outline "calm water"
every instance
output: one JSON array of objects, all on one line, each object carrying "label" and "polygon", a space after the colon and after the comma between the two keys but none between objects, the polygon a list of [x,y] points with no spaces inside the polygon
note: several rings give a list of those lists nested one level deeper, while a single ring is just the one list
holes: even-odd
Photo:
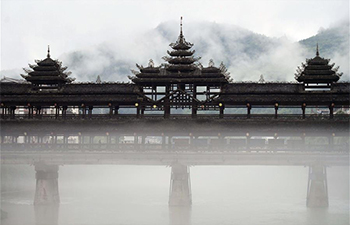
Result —
[{"label": "calm water", "polygon": [[18,188],[16,192],[2,192],[1,208],[8,213],[8,218],[2,221],[2,225],[45,224],[74,225],[176,225],[211,225],[215,224],[224,225],[255,225],[259,224],[278,225],[349,225],[349,167],[336,167],[328,168],[329,208],[310,209],[305,207],[308,171],[308,167],[252,166],[201,166],[191,167],[191,177],[193,204],[191,208],[169,208],[167,203],[169,194],[170,174],[170,168],[161,166],[115,166],[60,166],[59,180],[61,203],[59,208],[34,208],[33,201],[35,186],[34,171],[33,167],[27,167],[33,177],[26,183],[26,187]]}]

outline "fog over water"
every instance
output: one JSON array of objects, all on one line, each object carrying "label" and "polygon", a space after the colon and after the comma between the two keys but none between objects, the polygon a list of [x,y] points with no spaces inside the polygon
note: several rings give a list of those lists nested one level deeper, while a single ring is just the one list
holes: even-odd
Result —
[{"label": "fog over water", "polygon": [[[170,176],[170,168],[162,166],[98,165],[75,165],[73,166],[61,166],[59,170],[59,187],[61,202],[59,209],[50,211],[46,210],[44,215],[35,216],[33,201],[35,189],[35,175],[33,166],[25,166],[29,176],[24,178],[29,181],[14,192],[9,191],[2,193],[2,209],[8,213],[8,218],[2,221],[2,225],[37,224],[51,224],[57,220],[59,225],[82,224],[86,225],[125,224],[135,225],[162,224],[177,224],[181,225],[190,224],[265,224],[336,225],[349,224],[349,167],[331,167],[327,169],[330,207],[326,208],[306,208],[305,201],[307,188],[308,168],[300,166],[196,166],[190,167],[193,203],[192,207],[168,207]],[[23,177],[14,177],[15,183]]]},{"label": "fog over water", "polygon": [[[4,134],[10,141],[4,142],[10,150],[2,148],[0,153],[3,158],[5,152],[10,159],[1,165],[1,225],[350,225],[350,203],[349,194],[350,182],[349,155],[349,130],[336,131],[319,128],[320,135],[304,131],[317,129],[306,125],[299,129],[295,124],[303,124],[300,120],[291,126],[299,132],[288,137],[289,127],[276,131],[279,120],[255,131],[253,120],[242,120],[240,125],[225,124],[226,120],[203,123],[198,120],[171,121],[176,127],[168,126],[160,116],[158,121],[149,120],[146,124],[137,118],[132,125],[118,118],[107,122],[107,128],[97,125],[107,121],[93,120],[94,126],[78,126],[89,124],[90,120],[56,123],[40,126],[25,127],[21,121],[23,132],[8,124],[8,131],[21,134],[22,141],[33,132],[32,139],[35,143],[27,149],[11,149],[12,134]],[[34,59],[45,59],[48,45],[50,45],[52,59],[59,59],[77,82],[95,82],[99,74],[103,82],[130,82],[131,69],[137,70],[136,63],[146,66],[151,58],[157,67],[162,63],[171,42],[175,42],[179,34],[179,18],[183,16],[183,30],[187,41],[194,43],[195,56],[202,57],[200,61],[205,67],[212,58],[217,68],[223,61],[235,82],[257,82],[262,74],[266,82],[295,82],[294,73],[305,59],[315,57],[315,46],[319,44],[321,57],[328,58],[344,73],[339,82],[348,82],[350,78],[349,55],[349,0],[327,1],[310,0],[300,1],[206,1],[200,0],[182,1],[116,1],[76,0],[72,1],[4,0],[1,4],[1,63],[0,78],[7,77],[21,79],[22,68],[34,63]],[[323,168],[323,160],[330,161],[332,165],[326,165],[329,207],[306,207],[309,181],[317,179],[315,173],[309,176],[309,165],[314,164]],[[44,158],[59,168],[57,179],[60,204],[34,204],[37,189],[42,202],[51,197],[46,193],[54,182],[38,182],[40,187],[36,189],[37,184],[36,177],[55,179],[55,174],[36,174],[34,157],[42,164]],[[169,206],[172,190],[186,191],[190,185],[191,204],[184,206]],[[268,142],[282,140],[288,146],[302,141],[315,148],[288,149]],[[320,121],[315,127],[333,122],[321,116],[313,105],[306,109],[307,113]],[[175,165],[190,172],[189,180],[186,171],[179,176],[183,186],[172,183],[172,172]],[[265,122],[271,119],[275,109],[271,106],[265,109],[253,108],[251,114],[272,113],[270,118],[264,118]],[[197,140],[196,148],[188,150],[182,145],[184,140],[192,145],[192,137]],[[247,114],[244,104],[242,109],[227,108],[225,112]],[[191,109],[171,109],[171,114],[187,113],[190,118]],[[137,108],[120,108],[120,114],[135,113]],[[150,137],[145,144],[142,129]],[[213,136],[204,143],[200,139],[206,139],[208,133]],[[300,107],[288,113],[301,113]],[[74,146],[82,142],[86,149]],[[164,114],[161,110],[145,112]],[[157,129],[154,133],[148,126],[153,126]],[[309,39],[310,43],[302,43],[303,39]],[[71,140],[64,135],[75,135]],[[228,137],[221,141],[225,131]],[[211,144],[215,142],[225,150]],[[125,135],[121,140],[118,131]],[[255,144],[250,150],[249,142]],[[198,132],[197,136],[192,134],[193,130]],[[99,112],[96,104],[94,112]],[[39,143],[40,135],[45,135]],[[286,109],[281,106],[280,112]],[[335,93],[331,98],[337,98]],[[99,132],[95,137],[93,132]]]}]

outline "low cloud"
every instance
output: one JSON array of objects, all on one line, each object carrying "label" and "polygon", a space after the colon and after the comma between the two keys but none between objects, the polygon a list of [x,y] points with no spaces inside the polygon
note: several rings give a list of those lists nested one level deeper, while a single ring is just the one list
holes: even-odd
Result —
[{"label": "low cloud", "polygon": [[[220,24],[212,22],[199,22],[195,23],[184,24],[184,33],[186,40],[194,43],[195,55],[202,57],[201,62],[205,67],[209,60],[213,59],[217,66],[222,62],[226,65],[234,81],[257,81],[262,74],[266,81],[294,81],[294,74],[297,67],[308,58],[314,57],[316,42],[325,37],[338,36],[336,41],[342,44],[332,43],[333,40],[324,40],[320,45],[321,49],[332,49],[328,51],[321,52],[321,57],[330,58],[340,67],[340,71],[344,73],[342,80],[349,80],[349,55],[347,50],[349,45],[346,34],[349,28],[348,23],[341,23],[328,29],[322,29],[318,35],[301,42],[292,42],[285,37],[279,38],[271,38],[234,25]],[[72,77],[77,77],[76,81],[95,81],[99,74],[103,81],[120,81],[129,82],[127,76],[132,74],[130,70],[136,68],[135,63],[146,65],[149,59],[153,59],[156,65],[163,63],[162,57],[167,55],[166,51],[170,49],[169,44],[176,41],[179,34],[179,22],[171,21],[162,23],[152,30],[127,38],[108,40],[98,45],[89,48],[67,53],[59,57],[72,73]],[[2,71],[2,75],[16,77],[9,71]]]}]

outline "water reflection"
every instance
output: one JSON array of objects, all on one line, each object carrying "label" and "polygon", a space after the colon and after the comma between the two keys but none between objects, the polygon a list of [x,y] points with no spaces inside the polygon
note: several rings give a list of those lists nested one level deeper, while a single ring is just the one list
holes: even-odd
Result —
[{"label": "water reflection", "polygon": [[172,225],[191,225],[191,206],[169,206],[169,224]]},{"label": "water reflection", "polygon": [[58,225],[59,211],[59,205],[57,204],[47,204],[45,205],[36,205],[34,206],[35,216],[36,225]]}]

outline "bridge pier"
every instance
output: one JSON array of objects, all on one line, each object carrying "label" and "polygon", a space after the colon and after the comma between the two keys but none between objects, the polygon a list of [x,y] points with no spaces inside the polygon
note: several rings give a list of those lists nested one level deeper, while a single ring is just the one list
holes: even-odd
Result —
[{"label": "bridge pier", "polygon": [[58,165],[48,165],[41,163],[39,163],[35,165],[36,175],[36,189],[34,201],[34,205],[52,205],[59,204],[60,200],[58,188]]},{"label": "bridge pier", "polygon": [[186,165],[178,164],[174,164],[170,167],[172,167],[171,174],[171,180],[169,198],[169,206],[190,206],[192,203],[191,191],[190,178],[189,167]]},{"label": "bridge pier", "polygon": [[327,178],[326,167],[322,165],[313,165],[309,167],[308,189],[307,192],[307,207],[328,207],[329,204],[328,197]]}]

